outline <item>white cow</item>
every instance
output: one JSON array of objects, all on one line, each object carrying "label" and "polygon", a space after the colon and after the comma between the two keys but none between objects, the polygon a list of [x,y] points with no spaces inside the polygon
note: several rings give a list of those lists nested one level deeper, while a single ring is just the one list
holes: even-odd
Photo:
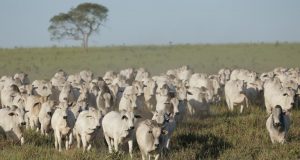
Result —
[{"label": "white cow", "polygon": [[203,115],[209,115],[210,113],[210,106],[206,99],[207,96],[206,95],[205,89],[196,87],[191,87],[193,88],[189,88],[187,92],[187,106],[189,114],[192,115],[198,114]]},{"label": "white cow", "polygon": [[27,96],[25,100],[25,106],[26,116],[28,124],[27,125],[27,129],[30,126],[31,129],[36,129],[36,131],[39,131],[39,111],[40,113],[42,102],[43,104],[42,97],[38,96],[30,95],[31,96]]},{"label": "white cow", "polygon": [[2,107],[6,107],[14,105],[14,104],[20,100],[21,96],[20,90],[19,89],[17,85],[13,84],[9,85],[4,85],[3,89],[1,91],[1,98],[0,96]]},{"label": "white cow", "polygon": [[102,121],[102,124],[104,136],[108,145],[109,153],[112,153],[112,148],[113,146],[115,151],[116,151],[120,150],[118,148],[119,144],[128,142],[130,156],[132,157],[133,138],[133,134],[135,126],[136,118],[140,118],[139,114],[135,116],[133,112],[123,111],[120,112],[112,111],[105,115]]},{"label": "white cow", "polygon": [[79,101],[77,102],[70,107],[70,109],[74,116],[76,120],[78,116],[79,116],[80,112],[87,110],[88,110],[88,103],[85,101]]},{"label": "white cow", "polygon": [[136,110],[138,106],[137,103],[137,92],[136,88],[132,86],[129,86],[125,88],[123,95],[120,101],[119,107],[119,111],[124,110],[131,111]]},{"label": "white cow", "polygon": [[240,111],[241,114],[243,111],[244,106],[245,104],[247,108],[248,106],[248,99],[244,93],[243,94],[244,86],[244,82],[241,80],[229,80],[225,85],[225,94],[226,102],[230,111],[233,111],[235,105],[239,105],[241,106]]},{"label": "white cow", "polygon": [[76,121],[73,131],[76,137],[77,142],[77,146],[79,149],[82,141],[83,150],[84,152],[87,148],[88,152],[91,148],[91,142],[95,136],[96,132],[99,131],[101,125],[100,121],[102,117],[102,114],[98,111],[94,109],[88,109],[90,110],[83,111],[80,113]]},{"label": "white cow", "polygon": [[93,73],[91,71],[87,70],[84,70],[79,73],[80,77],[84,82],[88,83],[92,81],[93,77]]},{"label": "white cow", "polygon": [[167,131],[162,128],[161,125],[158,124],[154,121],[148,120],[144,120],[146,121],[142,121],[138,126],[136,132],[136,137],[138,145],[142,155],[142,159],[144,160],[148,159],[150,160],[152,155],[153,156],[155,157],[155,160],[158,160],[163,147],[161,142],[162,136],[167,134]]},{"label": "white cow", "polygon": [[230,79],[231,80],[242,80],[246,82],[250,82],[250,83],[255,81],[257,79],[257,75],[256,72],[247,70],[245,69],[235,69],[231,72]]},{"label": "white cow", "polygon": [[284,112],[286,112],[290,110],[293,107],[294,103],[294,97],[295,95],[292,89],[287,88],[283,87],[282,86],[279,80],[280,79],[275,78],[274,80],[267,80],[264,85],[264,94],[265,104],[267,112],[268,113],[270,114],[272,109],[273,108],[277,105],[280,105],[282,108]]},{"label": "white cow", "polygon": [[72,143],[72,138],[73,138],[71,130],[73,129],[75,122],[75,118],[72,112],[68,109],[68,104],[65,102],[61,102],[57,107],[57,108],[54,113],[51,120],[51,126],[54,131],[55,144],[55,148],[59,150],[60,153],[62,150],[62,140],[64,136],[66,140],[65,146],[67,151]]},{"label": "white cow", "polygon": [[147,108],[151,111],[155,109],[156,103],[155,93],[157,86],[154,80],[150,78],[146,78],[145,80],[144,78],[144,94],[145,104]]},{"label": "white cow", "polygon": [[16,106],[11,106],[13,107],[0,109],[0,126],[1,130],[3,130],[7,138],[12,140],[15,141],[20,141],[22,146],[24,143],[24,139],[23,132],[21,126],[27,125],[26,124],[24,117],[25,114],[23,109],[21,109]]},{"label": "white cow", "polygon": [[16,81],[20,81],[21,85],[26,85],[30,84],[30,80],[29,79],[28,74],[21,72],[20,73],[16,73],[14,76],[14,80]]},{"label": "white cow", "polygon": [[284,113],[281,107],[281,106],[278,105],[273,109],[271,114],[267,120],[266,125],[268,131],[272,142],[273,144],[277,142],[282,144],[286,142],[286,139],[290,124],[290,121],[289,116]]},{"label": "white cow", "polygon": [[143,68],[140,68],[136,70],[137,74],[136,72],[135,80],[140,81],[145,81],[143,80],[150,77],[150,73],[148,72]]},{"label": "white cow", "polygon": [[67,73],[62,70],[59,70],[58,72],[54,74],[54,75],[51,79],[50,81],[52,85],[52,86],[56,87],[57,90],[61,90],[66,82],[67,78]]},{"label": "white cow", "polygon": [[111,93],[110,92],[109,88],[106,86],[105,86],[101,88],[97,94],[96,100],[97,108],[102,111],[103,114],[105,114],[109,112],[111,109],[112,111],[113,105],[113,97]]},{"label": "white cow", "polygon": [[119,74],[124,77],[125,77],[126,80],[128,84],[131,84],[135,78],[135,72],[133,68],[128,68],[126,69],[120,70]]},{"label": "white cow", "polygon": [[227,68],[223,68],[219,70],[218,73],[220,79],[220,83],[223,87],[224,86],[226,82],[230,80],[230,78],[231,70]]},{"label": "white cow", "polygon": [[263,101],[263,82],[261,80],[257,80],[251,83],[246,83],[246,85],[244,89],[244,92],[251,104],[262,105]]},{"label": "white cow", "polygon": [[55,105],[54,101],[46,101],[48,102],[44,102],[41,106],[41,107],[40,111],[38,115],[38,119],[40,123],[41,127],[40,125],[41,134],[44,135],[48,135],[49,132],[51,128],[51,118],[55,109]]},{"label": "white cow", "polygon": [[52,86],[50,82],[43,80],[35,80],[34,82],[33,80],[32,87],[33,87],[32,90],[33,95],[38,95],[44,97],[44,100],[47,100],[50,96],[52,93]]},{"label": "white cow", "polygon": [[75,98],[75,94],[72,86],[70,83],[65,83],[60,93],[59,98],[59,102],[65,102],[70,103],[75,102],[78,100]]},{"label": "white cow", "polygon": [[113,71],[108,71],[104,74],[103,79],[107,85],[113,84],[112,83],[113,79],[115,79],[117,75],[118,74]]},{"label": "white cow", "polygon": [[67,79],[67,83],[68,81],[72,86],[72,87],[76,88],[79,87],[79,86],[81,83],[82,82],[81,77],[79,73],[71,75],[69,75]]},{"label": "white cow", "polygon": [[175,119],[172,115],[167,113],[163,111],[155,111],[153,116],[152,119],[153,120],[155,120],[158,124],[162,125],[165,130],[168,131],[166,135],[163,135],[162,140],[162,147],[165,148],[169,149],[170,147],[170,143],[171,137],[176,128],[176,123]]}]

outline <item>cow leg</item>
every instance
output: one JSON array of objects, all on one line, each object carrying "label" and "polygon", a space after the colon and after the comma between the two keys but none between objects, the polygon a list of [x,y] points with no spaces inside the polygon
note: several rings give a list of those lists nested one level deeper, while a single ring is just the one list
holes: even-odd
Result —
[{"label": "cow leg", "polygon": [[230,103],[228,97],[226,97],[226,103],[228,107],[229,111],[230,109]]},{"label": "cow leg", "polygon": [[191,116],[192,115],[193,115],[192,111],[192,107],[188,101],[188,105],[186,106],[188,106],[188,110]]},{"label": "cow leg", "polygon": [[147,154],[142,151],[141,154],[142,152],[142,160],[146,160]]},{"label": "cow leg", "polygon": [[160,155],[158,153],[155,157],[155,160],[158,160]]},{"label": "cow leg", "polygon": [[132,153],[133,147],[133,140],[129,140],[128,142],[129,152],[131,159],[133,157]]},{"label": "cow leg", "polygon": [[91,151],[90,150],[92,146],[91,144],[88,144],[87,151]]},{"label": "cow leg", "polygon": [[234,104],[229,101],[229,109],[232,113],[234,109]]},{"label": "cow leg", "polygon": [[63,145],[61,144],[62,142],[61,136],[58,130],[56,134],[57,137],[58,147],[60,153],[62,150],[61,146]]},{"label": "cow leg", "polygon": [[166,148],[169,149],[170,143],[170,138],[167,138],[166,143]]},{"label": "cow leg", "polygon": [[84,135],[82,135],[81,139],[82,141],[83,149],[84,153],[87,147],[87,143],[86,136]]},{"label": "cow leg", "polygon": [[45,125],[41,124],[41,128],[40,131],[41,129],[41,134],[44,135],[45,135],[45,131],[44,126]]},{"label": "cow leg", "polygon": [[272,144],[276,143],[275,142],[274,137],[272,136],[270,136]]},{"label": "cow leg", "polygon": [[114,146],[114,139],[110,138],[110,142],[113,149]]},{"label": "cow leg", "polygon": [[54,139],[55,143],[55,149],[58,149],[58,141],[57,136],[55,131],[54,135],[55,141]]},{"label": "cow leg", "polygon": [[114,138],[114,148],[117,153],[118,151],[118,145],[119,139],[115,137]]},{"label": "cow leg", "polygon": [[30,127],[33,131],[35,127],[34,122],[34,121],[30,119]]},{"label": "cow leg", "polygon": [[68,140],[69,143],[68,144],[69,148],[72,144],[73,142],[73,135],[72,131],[69,135],[69,140],[68,138],[69,142]]},{"label": "cow leg", "polygon": [[248,109],[249,105],[248,99],[245,95],[245,103],[247,104],[245,104]]},{"label": "cow leg", "polygon": [[37,117],[35,120],[34,118],[34,124],[36,128],[36,132],[39,132],[40,131],[39,124],[38,126],[39,122]]},{"label": "cow leg", "polygon": [[80,136],[77,132],[76,134],[76,138],[77,144],[77,148],[80,148],[81,141]]},{"label": "cow leg", "polygon": [[241,104],[240,113],[244,112],[243,111],[244,106],[245,105]]},{"label": "cow leg", "polygon": [[108,145],[109,151],[109,153],[112,153],[112,148],[110,138],[105,134],[107,133],[104,133],[105,139]]},{"label": "cow leg", "polygon": [[23,145],[25,141],[24,138],[25,137],[21,137],[20,139],[21,143],[21,145]]},{"label": "cow leg", "polygon": [[66,135],[65,146],[66,150],[70,149],[69,148],[69,140],[67,136]]}]

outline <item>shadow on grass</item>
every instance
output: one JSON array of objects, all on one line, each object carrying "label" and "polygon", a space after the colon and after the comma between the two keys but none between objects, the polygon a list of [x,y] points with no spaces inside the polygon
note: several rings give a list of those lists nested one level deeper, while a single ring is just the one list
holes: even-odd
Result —
[{"label": "shadow on grass", "polygon": [[179,150],[183,148],[192,148],[197,150],[196,157],[196,159],[214,159],[218,158],[223,151],[232,147],[232,144],[231,144],[223,139],[212,134],[199,135],[191,133],[187,133],[189,134],[185,134],[177,136],[176,138],[178,142],[177,141],[179,147],[173,149],[178,150]]},{"label": "shadow on grass", "polygon": [[265,110],[264,109],[257,106],[249,106],[248,108],[244,107],[243,113],[240,113],[240,107],[235,107],[234,111],[230,111],[226,108],[225,110],[224,108],[220,109],[222,111],[217,111],[211,115],[211,118],[228,118],[243,117],[251,115],[254,112],[265,112]]},{"label": "shadow on grass", "polygon": [[54,145],[54,136],[51,134],[47,135],[49,136],[44,136],[39,133],[41,132],[37,132],[32,130],[27,130],[24,135],[25,139],[25,143],[34,144],[32,145],[39,146],[50,146]]}]

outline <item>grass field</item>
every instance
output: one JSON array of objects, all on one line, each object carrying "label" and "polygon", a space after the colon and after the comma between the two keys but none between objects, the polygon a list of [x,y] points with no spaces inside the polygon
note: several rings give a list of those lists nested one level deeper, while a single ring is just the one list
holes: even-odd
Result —
[{"label": "grass field", "polygon": [[[299,125],[300,119],[300,110],[293,111],[291,128],[289,134],[288,143],[283,145],[278,144],[272,145],[267,131],[265,126],[265,122],[267,118],[266,112],[262,109],[254,106],[242,114],[236,113],[228,113],[226,108],[221,106],[214,106],[212,109],[212,116],[205,118],[189,118],[179,125],[171,141],[171,150],[163,156],[163,159],[181,160],[186,159],[261,159],[265,160],[270,159],[300,159],[300,129]],[[60,159],[103,159],[107,160],[126,159],[130,159],[129,155],[122,153],[108,154],[108,150],[103,139],[99,139],[98,148],[93,148],[92,151],[85,153],[73,146],[71,150],[60,153],[54,149],[53,137],[44,137],[32,131],[26,133],[26,144],[23,146],[15,145],[2,139],[0,142],[0,155],[1,159],[51,159],[55,160]],[[134,151],[134,159],[142,159],[139,150],[135,146]]]},{"label": "grass field", "polygon": [[236,67],[251,69],[259,72],[268,71],[278,66],[297,67],[300,56],[300,44],[282,44],[278,43],[276,44],[243,44],[221,45],[185,45],[163,46],[123,46],[95,48],[90,48],[87,54],[80,48],[27,48],[5,49],[0,49],[0,75],[9,74],[21,71],[28,73],[32,79],[41,79],[50,78],[60,67],[69,73],[77,72],[83,69],[90,69],[97,75],[101,75],[108,70],[117,70],[128,67],[146,67],[151,73],[156,74],[164,72],[168,69],[178,67],[185,64],[189,65],[197,72],[216,73],[221,67],[238,68]]},{"label": "grass field", "polygon": [[[109,70],[117,70],[128,67],[144,67],[154,74],[162,73],[171,68],[175,68],[185,64],[189,65],[197,72],[216,73],[221,67],[238,68],[245,68],[254,70],[258,72],[268,71],[278,66],[293,67],[299,67],[298,63],[300,56],[300,44],[238,44],[234,45],[186,45],[164,46],[135,46],[129,47],[125,46],[94,48],[90,48],[87,54],[80,48],[30,48],[0,49],[0,75],[11,75],[16,72],[22,71],[28,73],[31,80],[38,79],[49,79],[60,67],[69,73],[74,73],[84,69],[91,69],[96,75],[100,75]],[[163,156],[163,159],[181,160],[200,159],[300,159],[300,112],[297,108],[292,111],[292,122],[288,138],[288,143],[283,145],[272,145],[267,131],[265,125],[267,115],[262,107],[253,106],[242,114],[236,113],[228,113],[225,105],[212,107],[212,115],[206,118],[188,118],[181,124],[179,124],[171,141],[171,150]],[[79,159],[130,159],[128,154],[117,153],[113,154],[108,154],[107,149],[102,139],[97,145],[97,149],[93,148],[91,152],[85,153],[73,147],[71,150],[60,153],[54,149],[53,137],[44,137],[32,131],[26,133],[26,144],[23,146],[16,145],[10,142],[0,139],[0,159]],[[141,159],[139,150],[135,147],[134,152],[134,159]]]}]

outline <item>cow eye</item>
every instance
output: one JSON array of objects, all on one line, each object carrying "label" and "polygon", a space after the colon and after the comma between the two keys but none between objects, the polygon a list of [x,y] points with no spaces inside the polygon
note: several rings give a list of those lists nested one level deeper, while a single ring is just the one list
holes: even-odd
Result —
[{"label": "cow eye", "polygon": [[284,92],[283,96],[287,96],[289,94],[285,93]]},{"label": "cow eye", "polygon": [[151,134],[152,132],[152,130],[149,130],[148,133]]}]

